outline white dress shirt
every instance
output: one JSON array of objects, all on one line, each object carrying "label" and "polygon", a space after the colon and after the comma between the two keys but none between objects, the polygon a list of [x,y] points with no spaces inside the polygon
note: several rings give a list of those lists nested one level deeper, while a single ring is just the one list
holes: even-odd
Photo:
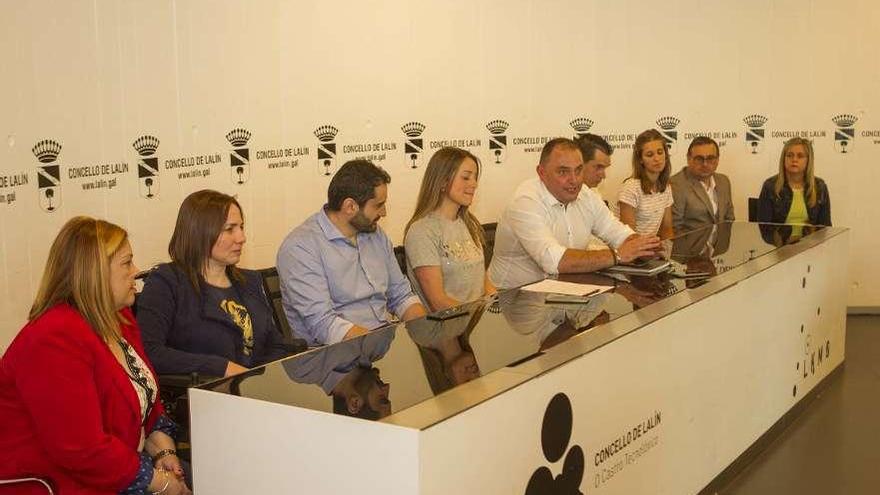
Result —
[{"label": "white dress shirt", "polygon": [[708,183],[701,180],[699,181],[705,190],[712,206],[713,213],[717,218],[718,210],[718,198],[716,188],[716,184],[713,174],[709,179]]},{"label": "white dress shirt", "polygon": [[558,264],[566,249],[586,249],[594,234],[615,248],[620,246],[634,231],[614,217],[599,195],[587,187],[583,187],[577,199],[566,206],[559,202],[546,188],[539,178],[535,177],[522,183],[517,189],[512,200],[503,213],[496,232],[494,252],[489,271],[490,278],[498,288],[516,287],[545,278],[549,275],[558,273]]}]

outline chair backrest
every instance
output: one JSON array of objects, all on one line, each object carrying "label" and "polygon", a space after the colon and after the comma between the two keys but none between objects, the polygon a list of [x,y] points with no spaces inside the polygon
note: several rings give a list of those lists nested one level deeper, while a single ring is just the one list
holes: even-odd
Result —
[{"label": "chair backrest", "polygon": [[491,261],[494,249],[496,229],[497,229],[497,222],[488,223],[482,224],[484,235],[484,251],[485,267],[488,268]]},{"label": "chair backrest", "polygon": [[395,257],[400,267],[402,273],[406,276],[407,272],[407,264],[405,250],[404,246],[395,246],[393,249]]},{"label": "chair backrest", "polygon": [[258,270],[259,274],[260,273],[263,287],[273,311],[272,314],[276,326],[282,334],[287,351],[292,354],[303,352],[308,349],[306,341],[298,338],[294,338],[292,329],[289,324],[282,302],[282,296],[279,275],[275,267]]},{"label": "chair backrest", "polygon": [[748,222],[757,222],[757,214],[759,202],[759,199],[750,197],[748,200]]},{"label": "chair backrest", "polygon": [[27,486],[35,488],[39,490],[45,489],[45,493],[52,495],[55,493],[48,481],[40,478],[30,477],[25,478],[9,479],[0,479],[0,487],[14,485],[18,486],[22,489]]},{"label": "chair backrest", "polygon": [[142,290],[143,284],[152,272],[156,269],[158,265],[156,265],[148,269],[141,271],[135,275],[135,280],[139,282],[139,287],[135,293],[135,300],[131,307],[132,312],[135,317],[137,316],[137,305],[141,290]]},{"label": "chair backrest", "polygon": [[272,267],[258,270],[261,276],[263,287],[266,294],[272,307],[273,318],[277,328],[281,331],[286,341],[289,342],[293,340],[293,333],[286,316],[282,303],[282,298],[280,284],[280,280],[276,267]]}]

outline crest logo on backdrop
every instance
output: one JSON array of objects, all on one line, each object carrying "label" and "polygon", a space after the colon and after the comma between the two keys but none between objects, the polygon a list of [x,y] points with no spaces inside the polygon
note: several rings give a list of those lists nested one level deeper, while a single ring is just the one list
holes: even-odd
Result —
[{"label": "crest logo on backdrop", "polygon": [[501,120],[492,120],[486,124],[486,128],[490,132],[489,145],[489,149],[494,157],[496,164],[500,164],[503,162],[506,155],[507,140],[506,131],[509,126],[508,122]]},{"label": "crest logo on backdrop", "polygon": [[588,133],[594,124],[594,123],[591,119],[583,117],[579,117],[574,119],[569,123],[572,128],[575,131],[577,139]]},{"label": "crest logo on backdrop", "polygon": [[159,193],[158,158],[156,154],[160,142],[158,138],[150,135],[145,135],[136,139],[132,145],[138,154],[138,162],[137,169],[138,173],[139,191],[142,197],[151,199]]},{"label": "crest logo on backdrop", "polygon": [[758,154],[762,147],[762,142],[765,136],[765,131],[764,126],[768,120],[765,116],[757,114],[753,114],[745,117],[743,120],[747,127],[745,139],[747,147],[752,154]]},{"label": "crest logo on backdrop", "polygon": [[658,130],[667,142],[669,153],[672,154],[674,144],[676,143],[678,136],[678,131],[675,129],[681,120],[673,116],[665,116],[657,119],[656,123],[659,128]]},{"label": "crest logo on backdrop", "polygon": [[858,121],[858,117],[850,114],[840,114],[831,119],[837,127],[834,133],[834,146],[837,151],[844,154],[849,152],[852,149],[855,136],[855,129],[854,125]]},{"label": "crest logo on backdrop", "polygon": [[250,159],[247,144],[252,134],[248,130],[241,128],[234,128],[226,134],[226,138],[233,148],[230,153],[230,157],[231,177],[234,183],[243,184],[249,179]]},{"label": "crest logo on backdrop", "polygon": [[331,125],[324,125],[317,128],[313,134],[319,139],[318,148],[318,163],[319,173],[324,176],[331,176],[335,171],[336,147],[335,138],[338,132],[337,128]]},{"label": "crest logo on backdrop", "polygon": [[426,126],[418,122],[410,122],[403,125],[401,128],[406,137],[405,146],[405,157],[410,163],[410,167],[414,169],[418,168],[421,154],[424,149],[422,134]]},{"label": "crest logo on backdrop", "polygon": [[61,205],[61,190],[60,167],[56,160],[62,149],[62,145],[54,140],[45,139],[38,142],[32,147],[32,152],[41,164],[37,168],[38,190],[40,205],[43,210],[47,212],[53,212]]}]

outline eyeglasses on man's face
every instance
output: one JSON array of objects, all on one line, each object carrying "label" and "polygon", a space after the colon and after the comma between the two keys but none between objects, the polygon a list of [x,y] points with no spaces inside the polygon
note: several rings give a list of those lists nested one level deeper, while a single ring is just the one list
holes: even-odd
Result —
[{"label": "eyeglasses on man's face", "polygon": [[699,165],[703,165],[706,164],[710,165],[714,165],[718,163],[718,155],[695,155],[690,157],[690,160]]}]

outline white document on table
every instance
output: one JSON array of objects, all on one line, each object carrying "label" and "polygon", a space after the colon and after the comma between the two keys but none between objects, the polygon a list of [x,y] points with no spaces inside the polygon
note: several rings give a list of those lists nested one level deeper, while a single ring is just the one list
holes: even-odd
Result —
[{"label": "white document on table", "polygon": [[596,295],[614,288],[611,286],[597,285],[568,282],[551,279],[545,279],[545,280],[521,287],[521,290],[554,294],[559,294],[571,296],[578,296],[582,297]]}]

